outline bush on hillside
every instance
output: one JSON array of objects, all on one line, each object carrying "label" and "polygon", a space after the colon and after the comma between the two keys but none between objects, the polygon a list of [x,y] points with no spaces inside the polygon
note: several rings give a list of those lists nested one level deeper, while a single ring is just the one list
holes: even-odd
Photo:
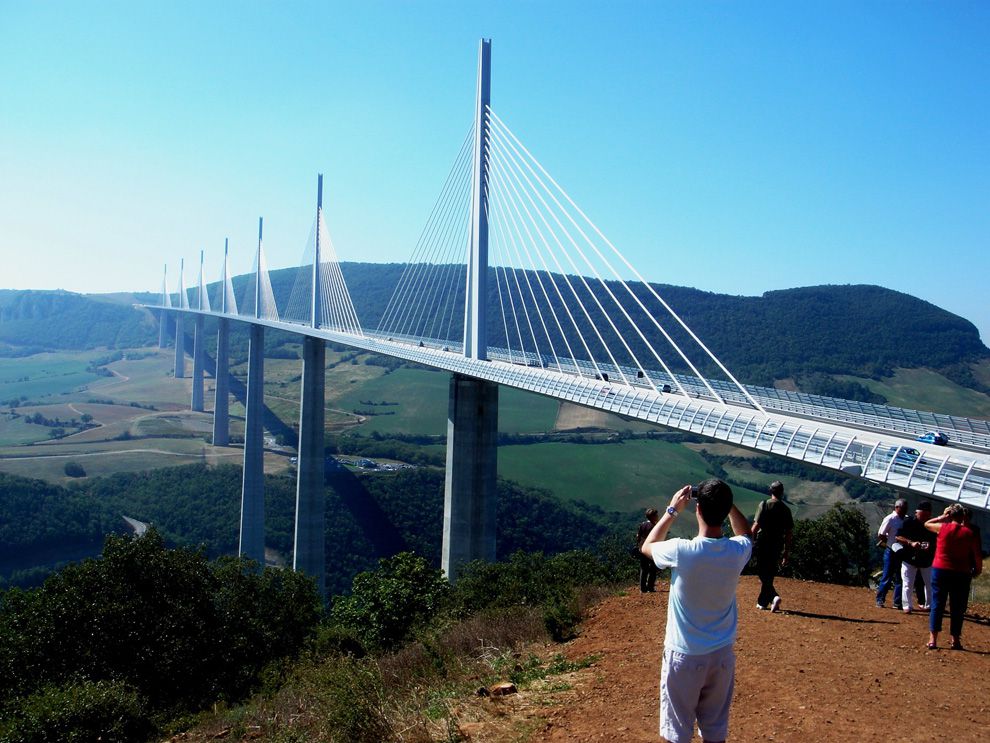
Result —
[{"label": "bush on hillside", "polygon": [[6,722],[0,722],[0,739],[6,743],[57,741],[61,743],[87,743],[92,740],[107,743],[126,743],[147,738],[153,729],[145,714],[143,702],[134,689],[121,682],[77,682],[63,687],[48,686],[20,701]]},{"label": "bush on hillside", "polygon": [[64,472],[67,476],[75,478],[85,477],[86,473],[82,465],[74,461],[69,461],[64,466]]},{"label": "bush on hillside", "polygon": [[867,585],[870,569],[871,532],[864,516],[860,511],[842,504],[837,504],[819,518],[811,520],[800,519],[795,522],[793,543],[789,562],[791,573],[795,578],[845,585]]},{"label": "bush on hillside", "polygon": [[379,651],[391,649],[398,646],[418,627],[423,625],[446,606],[450,592],[450,585],[440,570],[431,568],[425,559],[409,552],[403,552],[391,558],[380,560],[378,570],[362,572],[355,576],[351,595],[335,597],[330,615],[332,622],[359,640],[365,649]]},{"label": "bush on hillside", "polygon": [[211,564],[201,551],[189,549],[168,550],[158,532],[151,530],[140,538],[109,537],[101,558],[70,566],[48,579],[41,588],[28,591],[15,589],[0,595],[0,699],[22,698],[21,709],[29,709],[32,695],[51,687],[62,687],[68,700],[73,683],[113,681],[123,683],[149,702],[149,714],[197,710],[219,699],[236,699],[249,691],[264,667],[298,652],[318,621],[320,601],[312,580],[296,572],[268,570],[259,572],[255,563],[231,558]]}]

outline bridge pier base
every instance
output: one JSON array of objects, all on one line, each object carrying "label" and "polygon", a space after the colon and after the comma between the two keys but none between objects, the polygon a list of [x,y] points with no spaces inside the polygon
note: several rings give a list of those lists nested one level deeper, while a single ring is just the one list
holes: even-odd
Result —
[{"label": "bridge pier base", "polygon": [[229,321],[222,317],[218,322],[215,399],[213,430],[213,446],[227,446],[229,442]]},{"label": "bridge pier base", "polygon": [[202,315],[196,315],[194,322],[194,344],[192,378],[191,410],[197,412],[204,412],[204,389],[203,346],[204,338],[203,319]]},{"label": "bridge pier base", "polygon": [[454,374],[450,381],[442,556],[441,566],[450,580],[454,580],[461,565],[472,560],[495,561],[495,549],[498,399],[498,384]]},{"label": "bridge pier base", "polygon": [[247,389],[245,406],[246,410],[244,447],[239,555],[255,560],[263,568],[265,563],[264,544],[263,416],[264,406],[263,400],[264,326],[252,324],[250,330]]},{"label": "bridge pier base", "polygon": [[306,336],[303,345],[303,362],[297,467],[296,511],[293,568],[315,578],[321,596],[325,597],[325,449],[324,443],[325,403],[325,345],[322,339]]},{"label": "bridge pier base", "polygon": [[184,337],[184,322],[182,313],[177,313],[175,319],[175,326],[176,330],[175,339],[174,376],[177,379],[185,377]]}]

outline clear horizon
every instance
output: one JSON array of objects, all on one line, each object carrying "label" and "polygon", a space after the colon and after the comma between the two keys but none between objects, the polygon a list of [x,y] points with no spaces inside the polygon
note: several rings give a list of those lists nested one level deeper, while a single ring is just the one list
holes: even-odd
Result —
[{"label": "clear horizon", "polygon": [[985,133],[990,106],[990,7],[983,3],[921,4],[854,3],[656,4],[398,2],[258,4],[177,2],[155,7],[115,2],[35,4],[0,0],[0,80],[6,101],[0,123],[0,169],[5,174],[0,210],[0,287],[84,292],[158,291],[165,262],[173,290],[180,257],[186,259],[186,284],[193,282],[199,251],[205,249],[208,281],[218,279],[224,238],[230,236],[232,271],[249,272],[259,216],[265,217],[265,249],[273,269],[298,264],[313,216],[317,172],[325,173],[325,215],[343,261],[407,261],[471,119],[478,38],[493,38],[493,107],[634,265],[651,281],[740,296],[818,284],[876,284],[919,297],[974,322],[986,344],[990,338],[990,305],[986,300],[990,147]]}]

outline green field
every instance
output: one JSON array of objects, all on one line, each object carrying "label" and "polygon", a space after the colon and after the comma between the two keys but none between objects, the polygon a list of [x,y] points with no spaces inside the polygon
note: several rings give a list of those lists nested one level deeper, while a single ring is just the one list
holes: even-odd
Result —
[{"label": "green field", "polygon": [[14,446],[48,440],[51,429],[45,426],[27,423],[23,416],[16,417],[0,412],[0,446]]},{"label": "green field", "polygon": [[92,360],[106,354],[104,352],[91,351],[83,353],[46,353],[20,358],[0,358],[0,402],[24,397],[30,400],[48,402],[50,397],[72,392],[103,378],[86,370]]},{"label": "green field", "polygon": [[[124,471],[137,471],[188,464],[201,461],[212,447],[207,447],[201,439],[141,439],[129,441],[112,441],[89,444],[63,444],[41,447],[22,447],[0,450],[0,471],[20,476],[56,482],[71,481],[64,475],[64,465],[69,461],[76,461],[82,465],[88,476],[102,476]],[[236,464],[243,455],[240,449],[223,450],[230,455],[229,460]]]},{"label": "green field", "polygon": [[954,383],[937,373],[926,369],[898,369],[893,376],[880,381],[850,377],[838,376],[839,379],[856,381],[886,398],[889,405],[971,418],[990,418],[990,396],[963,387]]},{"label": "green field", "polygon": [[[498,470],[501,476],[527,486],[544,488],[562,499],[584,501],[606,509],[624,512],[665,505],[676,490],[687,483],[696,483],[711,476],[704,460],[698,453],[680,444],[656,440],[639,439],[599,445],[550,442],[537,444],[499,447]],[[741,509],[754,508],[764,495],[741,489],[734,494]]]},{"label": "green field", "polygon": [[[333,405],[344,410],[374,411],[381,414],[368,416],[368,420],[355,430],[366,435],[376,431],[386,435],[390,433],[438,435],[446,434],[448,402],[449,374],[421,369],[400,368],[389,374],[370,379],[349,389],[334,400]],[[543,432],[552,430],[558,408],[555,400],[504,387],[499,389],[499,431],[511,433]],[[396,405],[368,405],[366,401],[397,403]]]}]

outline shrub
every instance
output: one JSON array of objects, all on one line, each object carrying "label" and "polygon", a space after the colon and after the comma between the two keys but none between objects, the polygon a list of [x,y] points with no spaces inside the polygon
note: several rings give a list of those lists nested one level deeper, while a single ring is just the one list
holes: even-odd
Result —
[{"label": "shrub", "polygon": [[85,477],[86,473],[82,465],[74,461],[68,461],[64,466],[64,472],[67,476],[75,478]]},{"label": "shrub", "polygon": [[570,596],[557,596],[548,600],[544,609],[544,624],[551,637],[557,642],[564,642],[574,638],[577,634],[576,629],[581,620],[581,616],[573,591]]},{"label": "shrub", "polygon": [[430,567],[426,560],[412,553],[404,552],[390,558],[380,560],[378,570],[359,573],[353,580],[351,595],[336,598],[331,611],[331,621],[358,638],[364,647],[371,650],[386,650],[396,647],[410,635],[413,630],[428,621],[446,606],[450,592],[450,586],[441,571]]},{"label": "shrub", "polygon": [[98,740],[107,743],[124,743],[147,738],[153,729],[146,719],[140,697],[133,688],[119,682],[82,682],[61,687],[48,686],[16,703],[6,725],[0,724],[0,739],[6,743],[56,743],[85,743]]},{"label": "shrub", "polygon": [[837,503],[826,513],[814,520],[801,519],[795,522],[793,542],[789,563],[793,577],[843,585],[867,585],[870,569],[871,532],[865,518],[859,511]]},{"label": "shrub", "polygon": [[152,529],[140,538],[108,537],[102,558],[67,567],[47,580],[41,590],[5,592],[0,603],[0,698],[26,697],[50,686],[59,686],[79,680],[97,682],[112,679],[125,682],[147,700],[152,713],[197,709],[222,697],[230,700],[248,692],[266,665],[297,653],[318,621],[319,599],[312,580],[292,571],[267,570],[260,574],[252,563],[231,558],[211,564],[200,551],[188,549],[166,550],[162,537]]},{"label": "shrub", "polygon": [[352,743],[376,743],[396,739],[386,716],[384,700],[385,691],[379,671],[374,663],[347,656],[332,659],[307,671],[304,675],[303,688],[299,689],[305,698],[315,702],[314,714],[321,722],[325,736],[319,738]]}]

